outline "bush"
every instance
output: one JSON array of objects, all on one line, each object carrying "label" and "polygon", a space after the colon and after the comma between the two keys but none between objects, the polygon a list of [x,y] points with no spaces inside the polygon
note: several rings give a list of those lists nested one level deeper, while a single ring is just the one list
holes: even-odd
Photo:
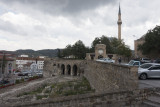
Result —
[{"label": "bush", "polygon": [[15,84],[16,82],[16,84],[20,83],[20,80],[16,80]]},{"label": "bush", "polygon": [[47,95],[37,95],[36,98],[38,100],[43,98],[47,98],[49,96]]}]

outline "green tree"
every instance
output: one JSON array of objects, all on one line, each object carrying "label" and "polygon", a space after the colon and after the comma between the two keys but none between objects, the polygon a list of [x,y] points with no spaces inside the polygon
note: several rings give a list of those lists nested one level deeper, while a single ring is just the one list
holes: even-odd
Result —
[{"label": "green tree", "polygon": [[94,52],[96,44],[105,44],[106,46],[106,53],[112,53],[112,50],[109,38],[103,35],[101,36],[103,37],[98,38],[97,36],[95,39],[92,43],[91,47],[92,49],[91,48],[92,52]]},{"label": "green tree", "polygon": [[124,40],[118,40],[117,38],[113,37],[107,38],[109,37],[103,36],[99,38],[97,36],[95,39],[92,43],[92,52],[94,52],[95,46],[96,44],[100,44],[101,43],[106,45],[106,53],[110,53],[115,54],[123,55],[127,57],[130,57],[131,55],[131,51],[129,47],[130,46],[125,45],[123,41]]},{"label": "green tree", "polygon": [[151,57],[155,57],[159,56],[160,52],[160,26],[156,26],[154,29],[150,30],[149,29],[145,36],[145,42],[141,45],[138,46],[138,50],[141,50],[142,52],[142,54],[147,55]]},{"label": "green tree", "polygon": [[86,55],[86,48],[82,41],[80,40],[76,42],[72,47],[73,50],[72,51],[74,56],[79,59],[84,59]]},{"label": "green tree", "polygon": [[117,54],[119,54],[119,47],[120,47],[122,43],[123,42],[114,37],[113,36],[110,40],[112,51],[112,53]]},{"label": "green tree", "polygon": [[67,56],[73,55],[72,52],[72,45],[68,44],[65,48],[64,50],[63,48],[63,56],[65,57],[69,57]]},{"label": "green tree", "polygon": [[62,51],[60,49],[56,49],[58,50],[57,54],[58,58],[62,58]]}]

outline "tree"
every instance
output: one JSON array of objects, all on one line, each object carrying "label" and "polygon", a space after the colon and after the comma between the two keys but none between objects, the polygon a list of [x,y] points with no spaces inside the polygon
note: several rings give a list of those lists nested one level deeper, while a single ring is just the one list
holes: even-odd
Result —
[{"label": "tree", "polygon": [[113,36],[110,40],[112,51],[112,53],[117,54],[119,54],[119,49],[118,49],[121,45],[122,44],[122,40],[118,40],[118,39],[114,37]]},{"label": "tree", "polygon": [[68,44],[63,51],[63,56],[67,57],[71,55],[72,55],[72,45]]},{"label": "tree", "polygon": [[111,45],[110,44],[110,39],[109,41],[108,37],[104,36],[103,34],[102,37],[98,38],[97,36],[95,39],[92,43],[91,48],[92,46],[92,52],[94,52],[96,44],[105,44],[106,46],[106,53],[112,53]]},{"label": "tree", "polygon": [[73,50],[72,51],[74,56],[79,59],[84,59],[86,55],[86,48],[82,41],[80,40],[78,41],[74,44],[72,48]]},{"label": "tree", "polygon": [[92,43],[92,52],[94,49],[96,44],[100,44],[101,43],[106,45],[106,53],[115,54],[123,55],[127,57],[130,57],[131,55],[131,51],[129,47],[130,46],[125,45],[123,41],[124,40],[118,40],[118,39],[114,37],[109,37],[111,38],[104,36],[103,36],[99,38],[97,36],[95,39]]},{"label": "tree", "polygon": [[131,51],[128,46],[127,46],[122,42],[124,41],[120,41],[116,38],[112,38],[112,37],[110,38],[103,36],[99,38],[97,36],[95,39],[92,43],[92,44],[91,48],[85,46],[83,42],[80,40],[77,41],[74,45],[70,45],[70,44],[66,46],[61,55],[63,57],[67,57],[71,55],[74,55],[76,59],[84,59],[86,57],[86,53],[93,52],[94,52],[96,44],[105,44],[106,46],[106,52],[112,54],[110,53],[114,54],[117,54],[124,55],[128,57],[131,56]]},{"label": "tree", "polygon": [[151,57],[157,57],[160,53],[160,41],[159,43],[160,39],[160,26],[156,26],[154,29],[150,30],[149,29],[145,36],[145,42],[141,45],[138,46],[138,50],[141,50],[142,52],[142,54],[147,55]]},{"label": "tree", "polygon": [[56,49],[58,50],[57,54],[58,58],[62,58],[62,53],[60,49]]},{"label": "tree", "polygon": [[90,52],[90,48],[85,46],[83,42],[80,40],[78,40],[74,45],[70,45],[70,44],[65,47],[65,49],[63,49],[62,55],[63,57],[67,57],[71,55],[75,55],[73,56],[77,59],[84,59],[86,55],[87,52]]}]

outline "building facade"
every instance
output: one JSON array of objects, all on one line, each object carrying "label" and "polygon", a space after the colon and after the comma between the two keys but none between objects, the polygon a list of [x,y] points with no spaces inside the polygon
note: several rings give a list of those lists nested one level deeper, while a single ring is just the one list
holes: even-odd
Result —
[{"label": "building facade", "polygon": [[42,58],[37,57],[39,58],[24,57],[17,57],[16,60],[16,65],[18,70],[23,71],[27,70],[31,70],[31,66],[34,64],[38,65],[37,66],[37,70],[43,70],[44,62],[44,58],[40,57]]},{"label": "building facade", "polygon": [[4,78],[9,76],[13,74],[16,69],[16,65],[15,56],[14,54],[0,53],[0,78]]},{"label": "building facade", "polygon": [[145,35],[140,38],[134,41],[134,46],[135,54],[135,58],[140,58],[145,57],[145,54],[144,56],[140,50],[138,50],[138,46],[143,44],[145,41]]}]

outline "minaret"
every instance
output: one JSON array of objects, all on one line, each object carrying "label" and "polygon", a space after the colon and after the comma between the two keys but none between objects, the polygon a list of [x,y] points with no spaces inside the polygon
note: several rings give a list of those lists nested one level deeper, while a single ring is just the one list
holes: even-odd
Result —
[{"label": "minaret", "polygon": [[120,3],[119,6],[118,19],[117,23],[118,25],[118,40],[121,40],[121,26],[122,22],[121,18],[121,14]]}]

